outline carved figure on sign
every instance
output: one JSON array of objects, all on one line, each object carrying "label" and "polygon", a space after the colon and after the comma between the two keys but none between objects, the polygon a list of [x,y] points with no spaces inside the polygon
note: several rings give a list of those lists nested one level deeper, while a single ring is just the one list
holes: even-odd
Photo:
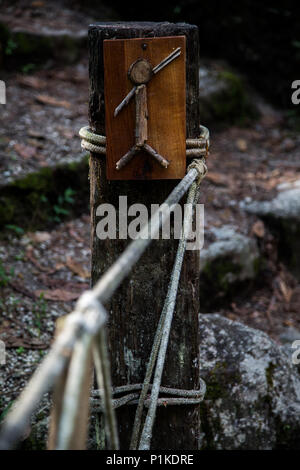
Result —
[{"label": "carved figure on sign", "polygon": [[128,71],[128,75],[134,86],[128,94],[115,109],[114,114],[115,118],[123,108],[130,102],[131,98],[135,97],[136,118],[135,133],[135,144],[116,164],[116,169],[119,170],[127,164],[136,154],[142,150],[144,150],[158,161],[164,168],[168,168],[169,162],[147,143],[148,137],[148,126],[147,122],[148,118],[147,99],[147,92],[146,85],[152,78],[156,74],[178,57],[181,55],[181,48],[179,47],[154,67],[145,59],[139,59],[132,64]]}]

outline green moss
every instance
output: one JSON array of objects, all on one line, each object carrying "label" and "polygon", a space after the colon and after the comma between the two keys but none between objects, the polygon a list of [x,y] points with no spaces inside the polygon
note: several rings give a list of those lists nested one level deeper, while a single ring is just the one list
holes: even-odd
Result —
[{"label": "green moss", "polygon": [[210,109],[209,113],[211,116],[212,123],[219,123],[243,125],[249,123],[253,118],[257,118],[258,114],[248,95],[246,84],[245,84],[243,79],[231,71],[225,70],[218,73],[219,80],[224,83],[224,86],[219,89],[211,96],[208,104]]},{"label": "green moss", "polygon": [[46,450],[47,446],[48,421],[47,417],[37,421],[32,427],[31,433],[28,438],[23,441],[20,446],[19,450]]},{"label": "green moss", "polygon": [[[204,399],[200,406],[201,426],[202,431],[205,435],[205,441],[203,444],[202,449],[211,450],[215,450],[214,436],[223,432],[220,420],[218,416],[216,417],[212,415],[211,411],[214,407],[207,401],[215,401],[219,399],[226,400],[230,400],[231,385],[238,383],[241,383],[241,378],[236,371],[228,370],[228,365],[225,360],[216,363],[214,367],[205,378],[207,389]],[[233,404],[237,407],[237,403]]]},{"label": "green moss", "polygon": [[221,259],[214,260],[210,263],[206,264],[203,270],[202,275],[207,286],[212,285],[214,286],[214,290],[221,290],[225,295],[229,292],[231,288],[231,284],[228,279],[228,274],[230,273],[238,275],[241,271],[241,267],[235,264],[228,258],[225,257]]},{"label": "green moss", "polygon": [[86,46],[86,39],[70,35],[59,35],[37,34],[26,31],[13,32],[8,30],[5,25],[0,24],[0,40],[4,64],[11,68],[16,68],[25,72],[32,69],[33,66],[40,65],[46,62],[49,58],[54,59],[58,58],[68,63],[73,63],[79,58],[81,49]]},{"label": "green moss", "polygon": [[50,168],[44,168],[39,171],[40,172],[29,174],[22,179],[13,183],[12,186],[22,189],[29,190],[33,189],[36,191],[46,191],[50,185],[54,183],[53,178],[53,170]]},{"label": "green moss", "polygon": [[266,263],[265,259],[261,257],[258,257],[254,259],[253,263],[253,267],[255,275],[255,276],[259,274],[259,272],[261,272],[264,267]]},{"label": "green moss", "polygon": [[228,393],[225,385],[222,380],[222,376],[226,373],[227,366],[226,362],[217,362],[213,369],[209,371],[208,376],[206,380],[207,392],[206,390],[205,400],[215,400],[221,398],[225,398]]},{"label": "green moss", "polygon": [[41,228],[53,225],[53,218],[59,221],[57,215],[58,201],[62,200],[68,187],[75,192],[74,202],[68,204],[67,211],[64,211],[64,207],[60,203],[61,209],[59,214],[59,218],[63,219],[74,216],[88,209],[89,199],[88,166],[87,159],[85,156],[82,161],[50,168],[43,168],[38,172],[26,175],[25,177],[10,184],[0,189],[0,228],[8,224],[13,224],[24,228],[30,230]]},{"label": "green moss", "polygon": [[299,220],[290,217],[286,219],[268,215],[263,217],[262,217],[278,241],[278,256],[281,262],[285,264],[296,278],[300,280],[300,266],[299,261],[300,239],[300,235]]},{"label": "green moss", "polygon": [[273,387],[273,377],[274,371],[276,367],[272,362],[271,362],[266,369],[266,379],[268,386],[269,389],[272,389]]}]

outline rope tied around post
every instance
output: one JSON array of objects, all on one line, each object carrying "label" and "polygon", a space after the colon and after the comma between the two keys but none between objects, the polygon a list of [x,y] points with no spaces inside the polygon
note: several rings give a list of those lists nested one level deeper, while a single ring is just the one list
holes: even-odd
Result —
[{"label": "rope tied around post", "polygon": [[[190,390],[178,389],[160,386],[159,390],[159,394],[170,395],[173,397],[162,397],[158,399],[157,406],[184,405],[188,405],[199,404],[204,398],[206,391],[206,385],[203,379],[200,378],[200,386],[199,390]],[[119,398],[113,398],[113,407],[118,408],[125,405],[137,405],[139,401],[138,399],[140,395],[139,391],[143,388],[143,383],[139,383],[137,384],[133,384],[116,387],[112,389],[112,395],[116,395],[127,392],[127,394]],[[99,399],[102,393],[102,389],[92,391],[91,404],[93,412],[103,412],[104,410],[102,403]],[[149,397],[144,402],[144,407],[149,407],[150,403]],[[149,384],[149,390],[151,390],[154,384]]]},{"label": "rope tied around post", "polygon": [[[153,427],[155,419],[157,406],[162,402],[158,397],[161,389],[161,383],[172,320],[176,302],[179,282],[187,240],[189,235],[192,222],[193,212],[193,207],[196,200],[198,187],[208,171],[204,159],[200,160],[194,160],[187,170],[188,175],[195,169],[199,175],[190,186],[187,199],[187,211],[184,216],[182,235],[179,243],[166,298],[156,332],[149,361],[147,367],[144,381],[138,403],[135,418],[130,447],[131,450],[146,450],[150,448]],[[198,394],[198,400],[193,404],[198,404],[203,399],[205,392],[205,385],[202,380],[200,390],[191,392]],[[146,400],[154,365],[155,367],[153,384],[151,388],[151,395],[149,400]],[[143,409],[147,401],[148,411],[142,431],[141,430]],[[187,391],[182,390],[180,394],[184,395]],[[187,404],[186,400],[185,402],[180,404]]]},{"label": "rope tied around post", "polygon": [[[106,137],[102,135],[96,133],[88,126],[83,126],[79,131],[79,135],[81,139],[81,145],[82,149],[86,150],[95,154],[106,155]],[[199,125],[200,133],[199,137],[195,139],[186,138],[186,156],[189,158],[196,158],[203,157],[207,158],[209,154],[209,148],[210,144],[209,137],[209,130],[205,126]]]},{"label": "rope tied around post", "polygon": [[205,163],[202,159],[200,160],[195,160],[197,159],[193,160],[191,164],[188,166],[187,171],[188,173],[191,169],[195,168],[196,169],[198,173],[198,177],[196,181],[199,186],[202,180],[203,180],[207,173],[207,167]]}]

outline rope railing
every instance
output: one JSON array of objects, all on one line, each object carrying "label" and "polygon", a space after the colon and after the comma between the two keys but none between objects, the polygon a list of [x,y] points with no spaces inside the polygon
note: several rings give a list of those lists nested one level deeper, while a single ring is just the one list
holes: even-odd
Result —
[{"label": "rope railing", "polygon": [[[132,393],[130,397],[123,397],[123,402],[130,404],[138,404],[131,447],[136,448],[138,443],[141,409],[146,405],[149,409],[142,435],[139,448],[149,448],[156,407],[166,400],[170,405],[199,403],[205,392],[203,380],[199,391],[182,390],[177,394],[174,390],[161,387],[161,377],[172,319],[185,246],[187,239],[187,227],[191,220],[192,208],[197,187],[205,176],[207,169],[203,159],[191,163],[186,175],[173,190],[159,210],[155,213],[141,231],[138,238],[132,241],[116,261],[99,280],[91,290],[85,292],[78,300],[74,311],[68,315],[63,329],[54,341],[49,353],[37,369],[7,416],[0,432],[0,449],[10,449],[22,438],[28,426],[32,415],[45,394],[51,390],[68,366],[68,370],[57,434],[56,449],[70,449],[76,414],[80,406],[80,392],[84,378],[84,371],[90,349],[92,349],[97,380],[102,400],[101,408],[104,413],[108,449],[118,449],[119,445],[115,413],[115,404],[112,398],[112,391],[105,324],[108,316],[103,304],[108,301],[142,255],[168,217],[174,206],[190,188],[188,199],[189,210],[184,220],[183,232],[174,266],[170,285],[156,335],[144,383],[140,394]],[[179,398],[167,398],[159,399],[158,394],[162,391],[167,394],[179,395]],[[156,367],[153,385],[149,385],[155,361]],[[151,398],[146,400],[146,393],[151,387]]]},{"label": "rope railing", "polygon": [[[209,144],[209,130],[205,126],[201,125],[199,127],[199,137],[192,139],[190,138],[186,139],[186,158],[199,158],[208,156]],[[79,134],[81,138],[81,145],[82,149],[86,150],[95,154],[106,155],[106,136],[101,135],[94,132],[92,130],[89,126],[85,126],[80,129]]]}]

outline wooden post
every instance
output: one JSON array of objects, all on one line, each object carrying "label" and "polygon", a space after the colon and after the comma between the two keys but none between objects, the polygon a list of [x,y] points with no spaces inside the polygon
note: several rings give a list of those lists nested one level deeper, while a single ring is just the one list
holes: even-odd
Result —
[{"label": "wooden post", "polygon": [[[110,303],[107,307],[110,314],[109,323],[109,335],[113,386],[143,382],[144,375],[156,329],[166,295],[178,243],[178,240],[161,240],[154,240],[131,274],[114,295]],[[100,23],[90,26],[89,33],[90,63],[90,99],[89,112],[91,128],[98,133],[105,135],[104,83],[103,56],[103,40],[112,38],[121,39],[170,36],[186,36],[186,107],[187,120],[186,133],[187,138],[195,138],[199,136],[198,77],[199,62],[198,27],[189,24],[151,23],[130,23]],[[184,262],[162,384],[169,387],[188,389],[199,389],[199,358],[198,323],[199,301],[199,251],[187,251]],[[128,206],[135,203],[144,203],[150,210],[151,204],[161,204],[179,180],[125,181],[107,181],[105,158],[92,153],[90,162],[91,210],[92,281],[93,285],[127,246],[129,240],[98,240],[96,233],[96,226],[99,220],[96,216],[96,209],[100,204],[109,203],[118,209],[119,205],[119,196],[127,196]],[[156,449],[197,449],[199,445],[200,419],[199,406],[162,407],[158,409],[151,448]],[[118,410],[117,416],[122,449],[128,448],[131,434],[135,410],[131,405]],[[126,217],[125,211],[121,217]]]}]

